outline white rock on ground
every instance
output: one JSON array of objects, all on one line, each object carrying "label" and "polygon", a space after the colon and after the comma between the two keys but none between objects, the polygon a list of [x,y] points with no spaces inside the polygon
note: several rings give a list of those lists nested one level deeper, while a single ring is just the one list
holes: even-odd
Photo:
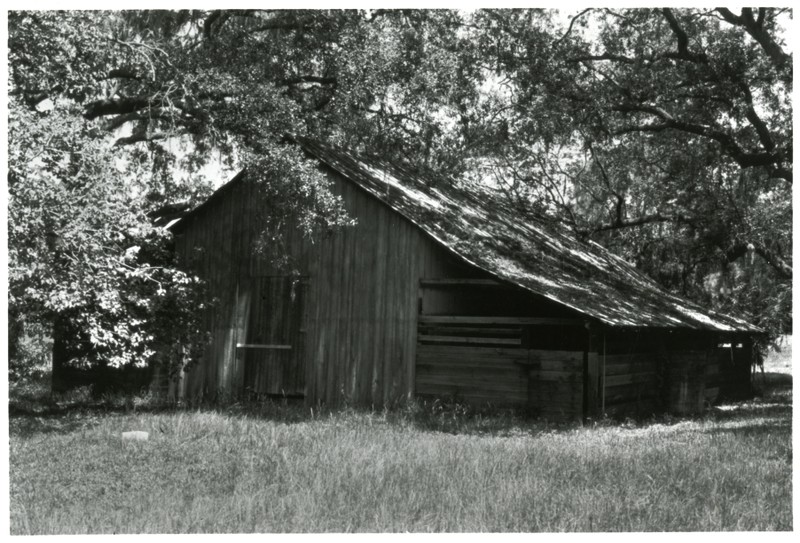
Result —
[{"label": "white rock on ground", "polygon": [[127,432],[122,432],[121,436],[123,440],[148,440],[149,435],[148,432],[142,431],[131,431]]}]

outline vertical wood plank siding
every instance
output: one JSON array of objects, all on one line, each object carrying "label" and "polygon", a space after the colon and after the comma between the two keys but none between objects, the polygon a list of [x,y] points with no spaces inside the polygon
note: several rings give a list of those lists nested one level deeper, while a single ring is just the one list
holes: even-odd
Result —
[{"label": "vertical wood plank siding", "polygon": [[[303,332],[291,340],[303,343],[295,347],[303,353],[304,394],[308,403],[338,404],[345,401],[378,406],[394,403],[413,394],[416,332],[416,305],[421,276],[442,277],[463,274],[463,266],[408,221],[336,173],[326,170],[350,215],[358,220],[357,225],[311,243],[296,231],[286,232],[285,244],[299,273],[307,278],[302,322],[297,327]],[[266,212],[254,186],[245,180],[231,184],[215,196],[214,202],[201,208],[176,230],[176,246],[180,259],[208,281],[210,294],[217,302],[206,312],[204,321],[212,340],[199,364],[186,374],[182,388],[185,398],[215,397],[221,394],[242,394],[246,387],[272,391],[264,375],[286,370],[287,361],[277,362],[284,354],[241,354],[235,344],[248,344],[270,324],[256,314],[284,313],[283,318],[293,318],[276,299],[266,308],[257,288],[267,276],[282,277],[289,273],[272,265],[269,255],[256,254],[252,249],[258,233],[257,213]],[[272,369],[257,366],[270,364],[263,359],[271,359]]]}]

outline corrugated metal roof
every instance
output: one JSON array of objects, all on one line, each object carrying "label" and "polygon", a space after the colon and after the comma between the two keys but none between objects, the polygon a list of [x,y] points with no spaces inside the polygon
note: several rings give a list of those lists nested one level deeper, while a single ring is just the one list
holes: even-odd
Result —
[{"label": "corrugated metal roof", "polygon": [[684,328],[730,332],[762,332],[759,328],[741,319],[711,311],[666,291],[631,265],[596,243],[580,241],[565,227],[538,220],[520,220],[519,214],[501,199],[462,190],[452,186],[430,186],[418,178],[385,161],[369,159],[303,138],[293,138],[308,152],[404,216],[442,244],[476,266],[502,279],[613,326]]}]

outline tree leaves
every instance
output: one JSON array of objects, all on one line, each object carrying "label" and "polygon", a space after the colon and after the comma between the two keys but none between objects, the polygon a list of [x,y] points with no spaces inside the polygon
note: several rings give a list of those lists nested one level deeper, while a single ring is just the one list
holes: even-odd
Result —
[{"label": "tree leaves", "polygon": [[[144,187],[115,168],[115,157],[104,140],[95,138],[73,110],[57,108],[49,113],[37,113],[13,98],[10,105],[9,154],[9,303],[11,314],[29,323],[61,323],[70,333],[64,337],[77,363],[142,366],[155,359],[171,367],[186,364],[202,340],[196,307],[204,300],[200,282],[175,268],[167,234],[151,225],[148,215]],[[155,346],[172,345],[176,342],[189,350],[179,356]]]},{"label": "tree leaves", "polygon": [[[761,42],[750,40],[743,30],[746,20],[727,21],[717,12],[698,10],[621,10],[585,10],[565,20],[562,30],[544,13],[508,10],[479,11],[474,17],[483,62],[494,66],[495,78],[508,83],[509,92],[480,117],[486,130],[501,116],[509,134],[473,150],[481,164],[496,164],[492,174],[521,201],[529,199],[528,211],[554,216],[617,251],[671,290],[747,314],[777,334],[791,319],[787,296],[775,296],[791,275],[791,217],[781,209],[791,201],[792,137],[787,119],[791,119],[790,78]],[[709,293],[706,279],[723,270],[740,270],[745,263],[736,247],[762,247],[761,240],[774,249],[751,251],[765,265],[756,268],[767,277],[738,272],[728,275],[738,288],[728,289],[725,300]],[[759,10],[763,31],[780,47],[776,10]],[[762,315],[765,305],[754,302],[753,293],[760,289],[766,298],[785,304]],[[767,225],[769,202],[783,201]]]},{"label": "tree leaves", "polygon": [[[572,225],[577,232],[603,242],[672,289],[722,307],[739,307],[759,319],[764,306],[753,297],[760,288],[766,299],[788,304],[786,276],[791,273],[792,84],[790,54],[781,39],[781,10],[744,8],[740,11],[680,9],[584,10],[569,17],[552,10],[264,10],[84,12],[13,12],[9,14],[10,142],[9,150],[11,302],[32,315],[69,315],[105,347],[126,345],[123,335],[152,346],[140,324],[114,332],[113,322],[138,322],[138,312],[158,311],[174,287],[180,295],[169,303],[183,308],[191,299],[188,276],[172,273],[165,242],[149,224],[165,204],[196,202],[210,191],[207,184],[183,182],[175,170],[199,171],[218,150],[231,168],[246,167],[276,212],[264,218],[262,241],[279,239],[278,233],[291,225],[315,237],[350,221],[322,178],[284,139],[285,133],[314,137],[405,164],[408,169],[445,183],[457,176],[478,184],[489,178],[523,212],[540,213]],[[723,298],[709,292],[708,278],[724,276],[734,284]],[[112,291],[126,292],[125,280],[140,290],[114,299]],[[743,254],[761,261],[747,274]],[[106,316],[82,322],[77,310]]]}]

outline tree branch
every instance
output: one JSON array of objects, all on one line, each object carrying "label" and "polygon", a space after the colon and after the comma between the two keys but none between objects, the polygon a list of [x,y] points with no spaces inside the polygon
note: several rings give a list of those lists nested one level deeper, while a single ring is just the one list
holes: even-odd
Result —
[{"label": "tree branch", "polygon": [[127,137],[123,137],[116,140],[113,146],[121,146],[141,142],[148,142],[152,141],[163,140],[173,135],[175,135],[162,132],[148,134],[145,132],[139,132]]},{"label": "tree branch", "polygon": [[748,252],[753,251],[765,260],[776,272],[781,278],[791,280],[793,276],[793,267],[778,255],[766,248],[763,244],[756,242],[739,242],[729,249],[726,253],[726,258],[728,262],[733,262],[746,255]]},{"label": "tree branch", "polygon": [[154,119],[167,120],[167,121],[174,120],[175,115],[168,112],[160,108],[154,108],[145,112],[140,111],[119,115],[111,119],[104,125],[104,129],[108,131],[113,131],[129,122],[140,121],[149,121]]},{"label": "tree branch", "polygon": [[607,60],[619,62],[627,64],[634,64],[635,60],[629,57],[622,55],[612,54],[608,52],[597,55],[583,55],[569,58],[564,61],[568,63],[575,63],[587,61],[600,61]]},{"label": "tree branch", "polygon": [[677,40],[677,53],[667,53],[662,56],[670,58],[682,59],[692,62],[706,64],[708,63],[708,57],[703,53],[696,53],[690,52],[688,47],[689,43],[688,35],[682,27],[670,8],[663,8],[662,13],[667,21],[671,29],[676,36]]},{"label": "tree branch", "polygon": [[121,67],[110,70],[107,76],[108,79],[140,79],[139,75],[132,69],[128,68]]},{"label": "tree branch", "polygon": [[625,213],[625,200],[624,196],[612,187],[610,179],[606,169],[595,150],[593,145],[589,141],[588,146],[593,159],[600,169],[601,175],[605,185],[611,193],[616,198],[615,213],[615,223],[620,224],[624,222]]},{"label": "tree branch", "polygon": [[554,47],[560,43],[569,36],[572,30],[573,26],[577,19],[578,19],[588,12],[592,10],[592,8],[587,8],[582,11],[571,19],[570,23],[567,30],[564,35],[563,35],[552,44]]},{"label": "tree branch", "polygon": [[87,104],[83,112],[84,118],[91,120],[102,116],[124,114],[131,113],[148,107],[150,103],[149,98],[141,96],[135,97],[115,98],[99,100]]},{"label": "tree branch", "polygon": [[214,10],[208,16],[203,23],[203,38],[207,40],[211,39],[213,27],[214,23],[218,21],[223,16],[223,11],[219,10]]},{"label": "tree branch", "polygon": [[745,113],[748,120],[755,129],[763,146],[767,151],[772,152],[775,148],[775,144],[770,132],[764,121],[760,118],[755,110],[753,103],[753,98],[749,86],[742,82],[740,86],[746,102],[747,108]]},{"label": "tree branch", "polygon": [[726,21],[732,25],[742,27],[762,48],[778,71],[791,80],[791,55],[784,52],[780,45],[776,42],[763,25],[766,14],[766,8],[760,8],[757,21],[753,19],[752,8],[743,8],[739,17],[726,8],[717,8],[716,10]]},{"label": "tree branch", "polygon": [[[642,59],[652,62],[664,58],[668,58],[678,60],[684,60],[695,63],[704,64],[708,64],[708,57],[703,53],[696,53],[689,50],[689,37],[670,8],[663,8],[662,12],[677,40],[677,51],[669,51],[642,57]],[[584,55],[567,59],[566,62],[571,63],[583,61],[598,61],[607,60],[619,62],[627,64],[635,64],[636,60],[626,56],[606,52],[598,55]]]},{"label": "tree branch", "polygon": [[675,222],[691,223],[698,222],[694,219],[683,215],[664,215],[659,212],[632,219],[626,219],[620,220],[619,218],[612,223],[591,228],[577,231],[580,235],[589,235],[600,232],[619,229],[636,227],[654,223]]},{"label": "tree branch", "polygon": [[766,8],[759,8],[758,18],[756,22],[756,26],[760,28],[763,28],[763,24],[767,10]]},{"label": "tree branch", "polygon": [[792,177],[791,171],[781,166],[784,159],[784,153],[780,150],[774,148],[765,152],[750,152],[742,148],[731,135],[711,126],[688,122],[677,119],[661,107],[645,104],[626,103],[611,107],[613,110],[621,112],[639,112],[648,113],[661,119],[662,123],[629,126],[613,131],[615,135],[633,132],[660,131],[671,129],[702,136],[718,142],[726,153],[742,168],[761,166],[769,168],[771,173],[774,177],[781,178],[791,183]]}]

